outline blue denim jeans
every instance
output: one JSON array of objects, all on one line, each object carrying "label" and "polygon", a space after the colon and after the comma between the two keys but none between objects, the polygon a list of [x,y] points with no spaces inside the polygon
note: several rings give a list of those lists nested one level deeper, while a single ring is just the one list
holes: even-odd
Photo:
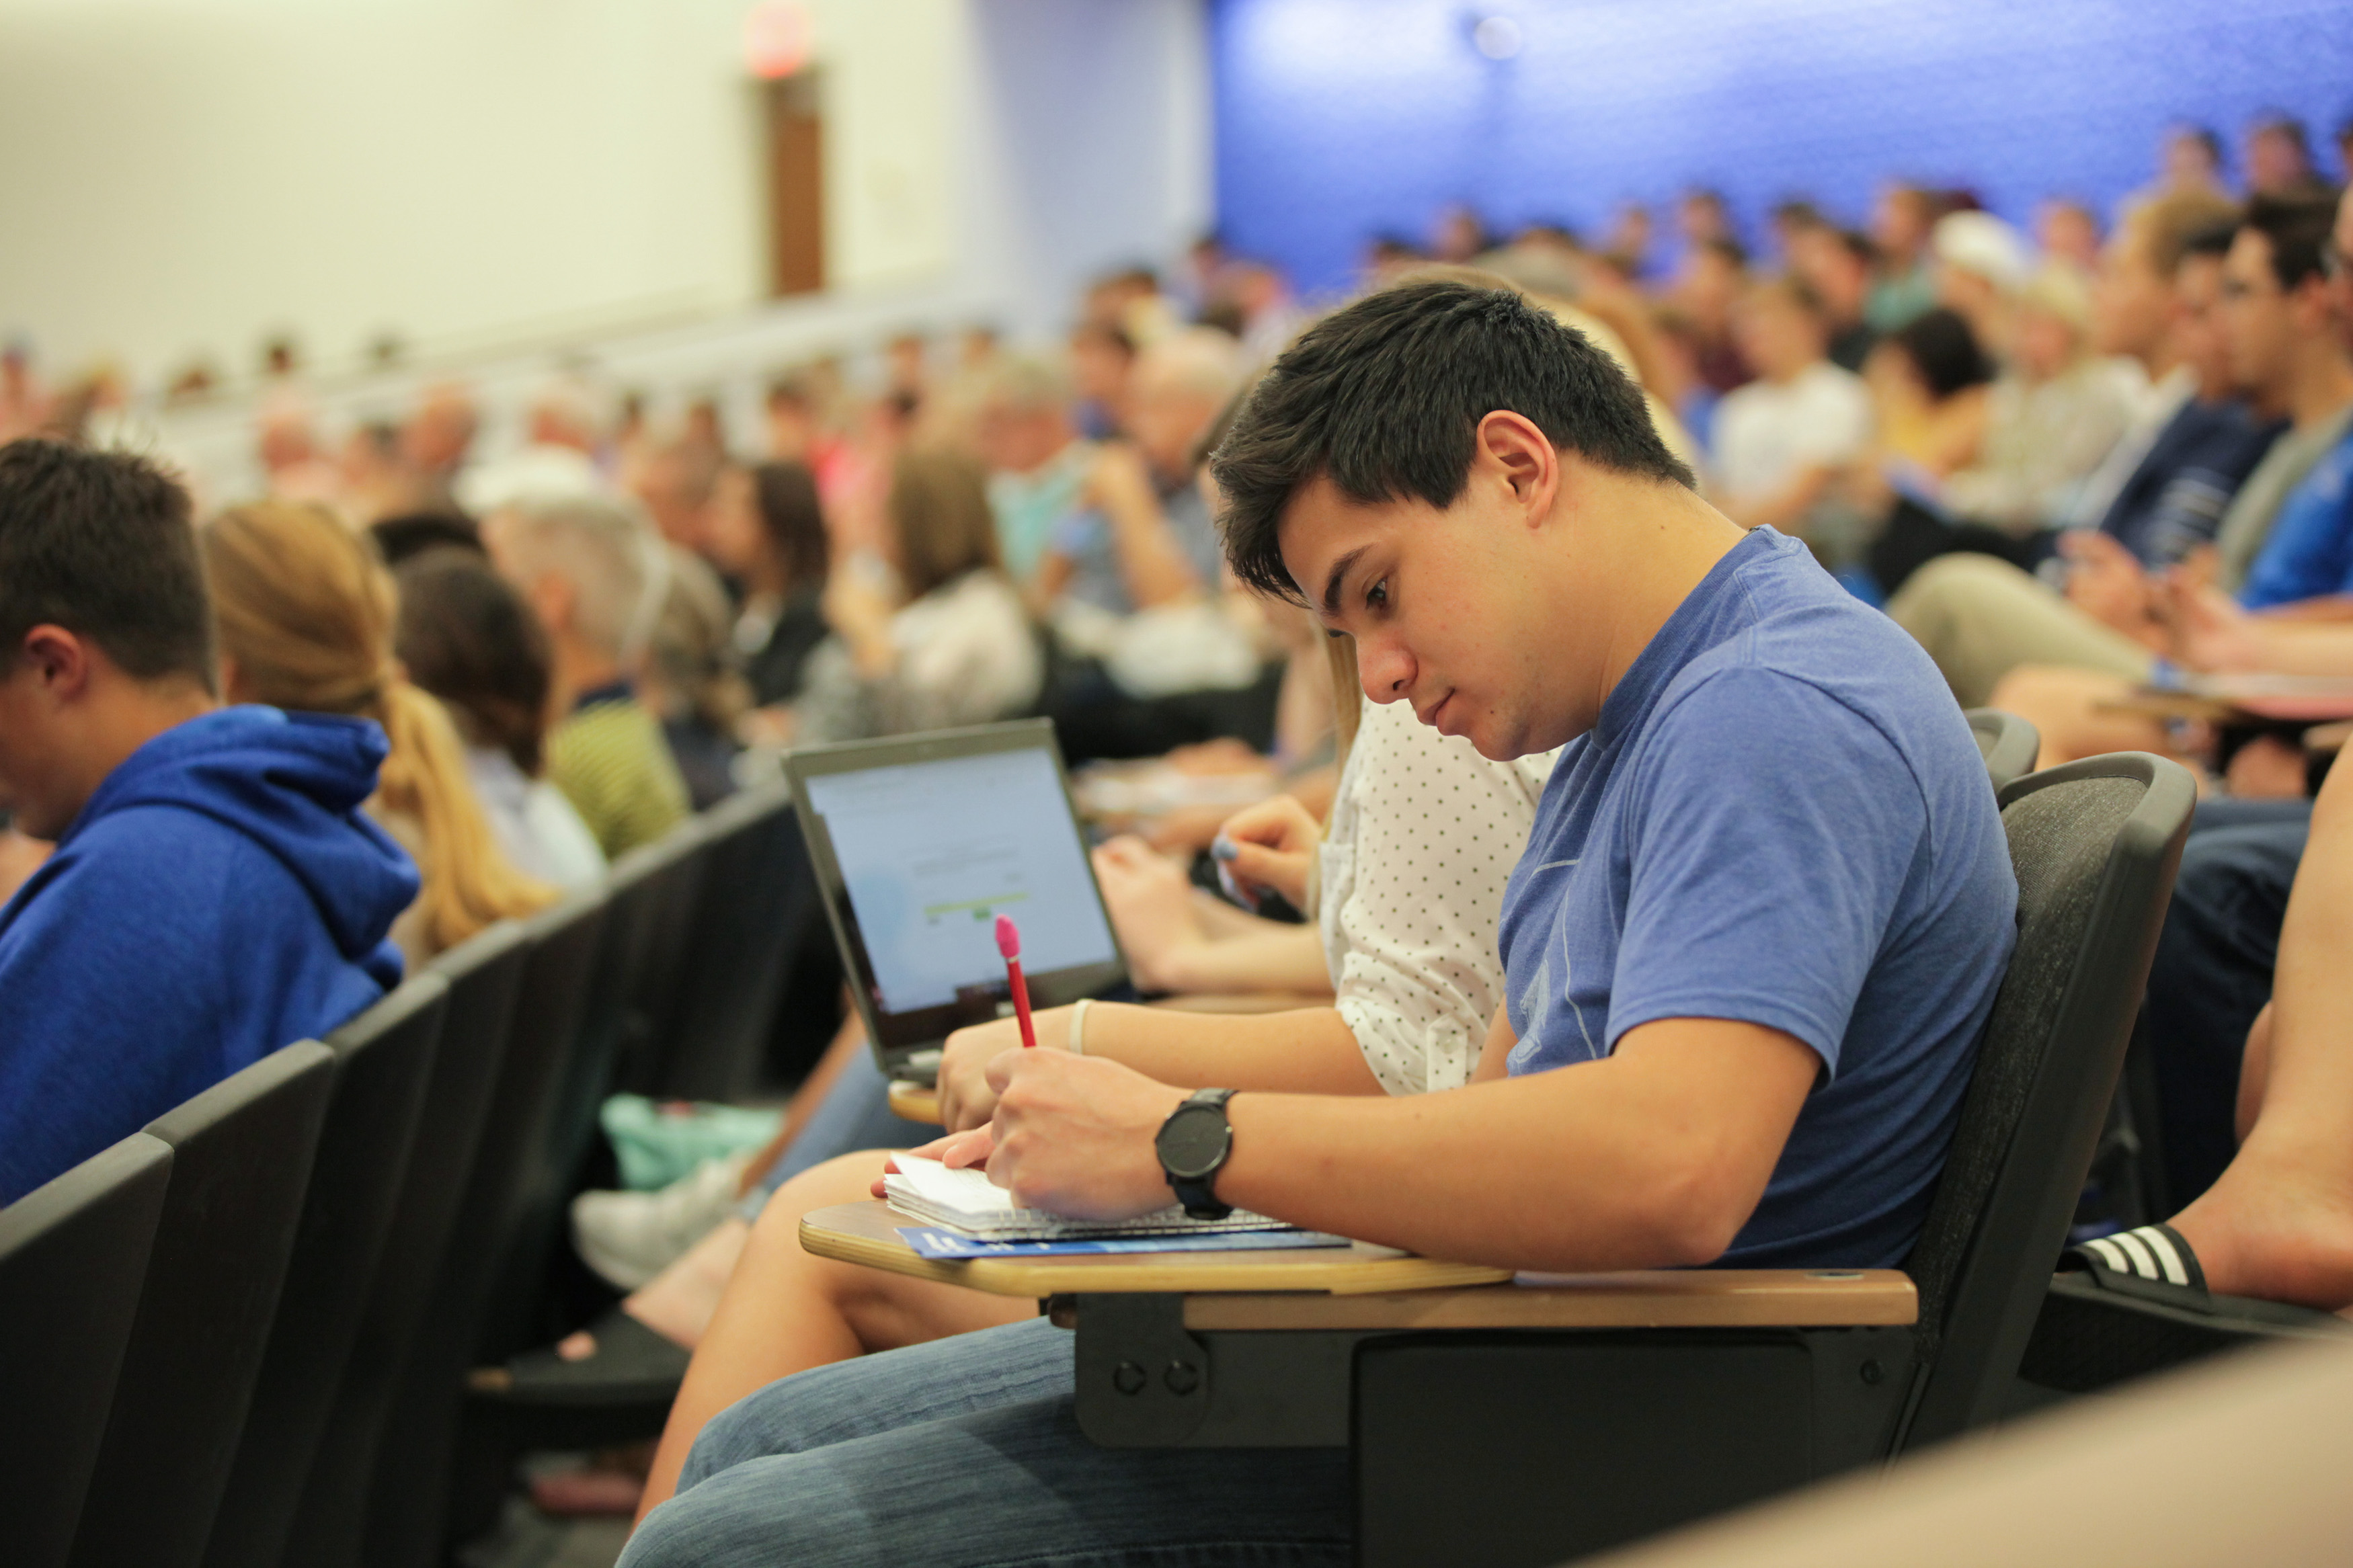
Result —
[{"label": "blue denim jeans", "polygon": [[2169,1205],[2179,1210],[2209,1187],[2236,1153],[2234,1119],[2239,1076],[2247,1030],[2269,999],[2284,908],[2309,829],[2310,802],[2221,800],[2200,805],[2182,859],[2147,984],[2145,1034],[2160,1100],[2161,1135]]},{"label": "blue denim jeans", "polygon": [[721,1414],[701,1435],[684,1468],[678,1495],[650,1514],[628,1545],[621,1568],[1268,1568],[1347,1563],[1352,1554],[1348,1466],[1345,1449],[1110,1449],[1094,1447],[1078,1429],[1072,1408],[1073,1339],[1041,1318],[813,1370],[779,1381]]},{"label": "blue denim jeans", "polygon": [[871,1149],[907,1149],[940,1137],[942,1129],[901,1119],[889,1109],[888,1081],[869,1050],[849,1060],[802,1131],[743,1198],[735,1212],[748,1223],[755,1223],[772,1193],[793,1176],[842,1154]]}]

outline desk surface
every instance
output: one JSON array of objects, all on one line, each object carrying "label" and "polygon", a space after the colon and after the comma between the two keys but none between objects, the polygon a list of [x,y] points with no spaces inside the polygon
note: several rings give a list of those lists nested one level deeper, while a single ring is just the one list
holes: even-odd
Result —
[{"label": "desk surface", "polygon": [[1339,1249],[983,1259],[951,1263],[921,1258],[894,1234],[908,1219],[872,1200],[814,1211],[801,1221],[801,1244],[815,1254],[997,1293],[1032,1298],[1092,1292],[1185,1294],[1184,1325],[1192,1331],[1400,1331],[1450,1329],[1902,1326],[1917,1320],[1917,1292],[1900,1270],[1662,1270],[1575,1276],[1525,1276],[1518,1284],[1506,1270],[1419,1258],[1367,1244]]},{"label": "desk surface", "polygon": [[892,1080],[888,1087],[888,1106],[893,1114],[911,1122],[936,1125],[939,1121],[939,1096],[936,1088],[904,1080]]},{"label": "desk surface", "polygon": [[1136,1255],[995,1258],[949,1262],[917,1256],[895,1233],[899,1226],[922,1224],[871,1200],[811,1211],[800,1223],[800,1243],[810,1253],[920,1278],[955,1283],[992,1293],[1033,1299],[1071,1293],[1309,1292],[1345,1294],[1392,1293],[1507,1280],[1508,1270],[1423,1258],[1360,1242],[1348,1248],[1311,1248]]}]

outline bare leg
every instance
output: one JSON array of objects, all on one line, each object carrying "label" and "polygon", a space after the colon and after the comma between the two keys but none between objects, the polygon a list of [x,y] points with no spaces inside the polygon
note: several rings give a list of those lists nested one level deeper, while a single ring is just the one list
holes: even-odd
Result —
[{"label": "bare leg", "polygon": [[2212,1289],[2335,1310],[2353,1304],[2353,986],[2345,974],[2343,956],[2353,944],[2353,769],[2334,770],[2316,804],[2310,836],[2283,925],[2269,1023],[2251,1031],[2249,1065],[2241,1097],[2242,1114],[2255,1111],[2239,1153],[2216,1184],[2173,1221],[2197,1250]]},{"label": "bare leg", "polygon": [[809,1121],[848,1062],[866,1048],[862,1020],[854,1006],[845,1002],[845,1021],[818,1063],[793,1095],[776,1137],[748,1163],[738,1196],[748,1194],[760,1176],[783,1157]]},{"label": "bare leg", "polygon": [[[623,1300],[620,1310],[690,1351],[697,1345],[751,1230],[744,1221],[731,1215],[650,1281]],[[747,1163],[742,1187],[744,1193],[789,1149],[848,1062],[866,1048],[861,1021],[853,1010],[822,1058],[795,1095],[776,1137]],[[558,1342],[555,1352],[566,1361],[580,1361],[596,1353],[594,1334],[583,1329]]]},{"label": "bare leg", "polygon": [[2027,720],[2035,726],[2042,742],[2037,766],[2046,767],[2114,751],[2147,751],[2168,755],[2170,751],[2163,727],[2156,721],[2137,715],[2098,712],[2098,704],[2128,695],[2132,684],[2107,673],[2053,666],[2027,666],[2013,671],[1998,684],[1990,705]]},{"label": "bare leg", "polygon": [[866,1199],[886,1157],[879,1151],[841,1156],[798,1175],[777,1190],[756,1226],[696,1352],[664,1431],[638,1510],[638,1519],[670,1495],[693,1441],[709,1419],[753,1392],[793,1373],[868,1353],[1021,1320],[1036,1313],[1034,1303],[821,1258],[801,1250],[798,1220],[812,1208]]},{"label": "bare leg", "polygon": [[2235,1136],[2243,1145],[2259,1118],[2268,1083],[2273,1012],[2271,1005],[2266,1004],[2250,1028],[2242,1054],[2242,1071],[2234,1124]]}]

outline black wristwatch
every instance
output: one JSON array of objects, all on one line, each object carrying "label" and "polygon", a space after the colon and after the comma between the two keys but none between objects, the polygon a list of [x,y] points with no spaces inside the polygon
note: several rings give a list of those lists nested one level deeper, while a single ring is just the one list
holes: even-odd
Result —
[{"label": "black wristwatch", "polygon": [[1224,1108],[1236,1090],[1214,1088],[1195,1092],[1168,1117],[1155,1137],[1155,1149],[1168,1183],[1189,1218],[1219,1221],[1232,1213],[1231,1205],[1219,1201],[1214,1191],[1214,1179],[1230,1154],[1232,1133]]}]

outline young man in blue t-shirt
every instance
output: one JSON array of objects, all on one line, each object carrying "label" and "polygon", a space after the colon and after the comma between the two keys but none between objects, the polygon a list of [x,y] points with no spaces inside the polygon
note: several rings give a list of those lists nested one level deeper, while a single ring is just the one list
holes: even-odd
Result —
[{"label": "young man in blue t-shirt", "polygon": [[[1746,534],[1702,500],[1613,362],[1511,292],[1429,280],[1366,298],[1311,331],[1270,372],[1216,457],[1229,559],[1245,582],[1311,605],[1329,628],[1355,635],[1364,689],[1501,760],[1566,745],[1504,910],[1507,1002],[1469,1088],[1399,1100],[1282,1094],[1192,1095],[1109,1061],[1051,1049],[1008,1051],[991,1066],[990,1125],[948,1142],[1026,1204],[1094,1217],[1228,1204],[1428,1254],[1527,1268],[1580,1270],[1734,1263],[1853,1267],[1899,1264],[1919,1230],[2014,936],[2014,879],[1978,753],[1935,667],[1897,627],[1845,595],[1799,544],[1767,529]],[[1071,1342],[1028,1322],[800,1374],[741,1403],[704,1430],[674,1500],[649,1516],[627,1563],[1131,1561],[1184,1547],[1204,1561],[1282,1545],[1286,1561],[1346,1557],[1345,1458],[1333,1452],[1113,1451],[1088,1446],[1070,1416]]]}]

